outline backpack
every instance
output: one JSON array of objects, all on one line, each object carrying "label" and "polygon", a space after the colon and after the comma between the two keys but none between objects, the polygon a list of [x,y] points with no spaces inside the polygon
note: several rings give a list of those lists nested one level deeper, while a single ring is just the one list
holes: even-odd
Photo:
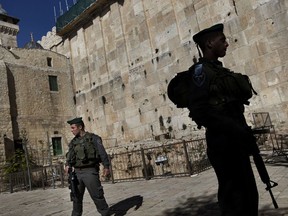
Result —
[{"label": "backpack", "polygon": [[[209,72],[209,74],[211,70],[215,71],[214,76],[209,82],[211,94],[213,89],[213,94],[217,94],[219,88],[226,89],[228,92],[229,99],[233,98],[238,100],[242,103],[248,105],[249,103],[249,99],[253,96],[253,92],[256,96],[258,94],[254,89],[248,76],[240,73],[235,73],[226,68],[213,64],[201,64],[197,63],[190,67],[189,70],[177,73],[169,82],[167,88],[167,94],[169,99],[175,104],[177,108],[188,108],[189,105],[191,96],[190,94],[193,94],[193,90],[195,87],[192,81],[193,74],[193,70],[197,69],[198,66],[201,66],[201,71],[203,65],[205,72],[203,73]],[[221,99],[222,94],[217,96]]]},{"label": "backpack", "polygon": [[168,84],[167,89],[167,94],[169,99],[175,104],[177,108],[187,108],[189,103],[190,85],[191,85],[190,82],[191,77],[189,71],[189,70],[181,72],[180,72],[176,74],[176,76],[172,78]]}]

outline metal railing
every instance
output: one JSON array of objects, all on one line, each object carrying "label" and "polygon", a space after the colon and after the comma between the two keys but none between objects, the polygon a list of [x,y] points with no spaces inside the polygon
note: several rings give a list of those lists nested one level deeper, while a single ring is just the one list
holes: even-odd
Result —
[{"label": "metal railing", "polygon": [[[124,181],[157,178],[162,178],[166,176],[184,176],[197,174],[211,167],[206,152],[206,139],[198,139],[200,140],[185,141],[154,147],[119,153],[110,155],[111,167],[111,178],[105,180],[105,181],[114,183]],[[32,184],[32,188],[41,188],[52,187],[54,188],[67,186],[67,175],[65,175],[63,168],[64,168],[63,164],[58,164],[56,165],[30,169],[30,175]],[[27,171],[22,171],[24,172],[13,173],[3,176],[0,180],[0,192],[11,192],[22,190],[29,190],[28,175]]]},{"label": "metal railing", "polygon": [[66,25],[70,23],[75,19],[81,14],[83,13],[83,11],[90,7],[90,6],[96,2],[98,1],[96,0],[80,0],[82,1],[77,1],[77,3],[70,8],[69,11],[68,11],[59,17],[57,19],[56,26],[57,32],[61,31]]},{"label": "metal railing", "polygon": [[[42,188],[44,189],[48,187],[52,187],[55,188],[61,186],[59,187],[64,187],[65,175],[64,176],[63,164],[59,164],[57,165],[49,166],[34,168],[30,170],[30,176],[31,182],[29,182],[28,173],[26,170],[20,172],[7,174],[0,177],[0,192],[8,192],[12,193],[18,191],[24,190],[28,190],[34,188]],[[28,184],[30,183],[31,185]]]},{"label": "metal railing", "polygon": [[168,176],[183,176],[196,174],[210,168],[211,166],[206,153],[206,139],[198,139],[200,140],[185,141],[154,147],[127,152],[117,154],[113,154],[110,156],[111,162],[111,181],[114,182],[127,180],[146,179]]}]

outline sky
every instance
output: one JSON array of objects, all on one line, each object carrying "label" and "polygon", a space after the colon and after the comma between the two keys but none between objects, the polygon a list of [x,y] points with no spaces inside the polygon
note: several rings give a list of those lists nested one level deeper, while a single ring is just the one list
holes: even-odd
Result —
[{"label": "sky", "polygon": [[55,22],[55,11],[56,13],[56,17],[60,17],[60,6],[64,14],[67,10],[67,4],[70,8],[77,0],[0,0],[0,5],[1,3],[3,9],[7,12],[8,16],[20,19],[18,23],[20,29],[18,33],[17,38],[18,47],[22,48],[27,43],[31,41],[31,32],[35,41],[41,40],[42,36],[46,36],[47,32],[52,30],[52,27],[56,25]]}]

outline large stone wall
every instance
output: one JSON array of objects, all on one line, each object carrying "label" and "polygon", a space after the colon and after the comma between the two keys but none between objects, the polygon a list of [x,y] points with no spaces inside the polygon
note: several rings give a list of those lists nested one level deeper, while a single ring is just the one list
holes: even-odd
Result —
[{"label": "large stone wall", "polygon": [[246,112],[248,122],[252,124],[251,113],[265,111],[269,112],[276,129],[282,133],[287,133],[287,106],[288,94],[286,90],[288,86],[287,66],[288,26],[287,12],[288,4],[286,0],[216,0],[212,1],[206,0],[187,1],[183,0],[125,0],[123,4],[115,3],[81,27],[70,33],[68,37],[62,39],[53,32],[43,38],[41,44],[46,48],[62,54],[70,58],[74,70],[73,85],[76,98],[76,108],[78,116],[83,116],[88,129],[97,133],[105,139],[115,141],[106,143],[107,148],[139,142],[143,143],[166,138],[182,139],[201,136],[203,131],[197,130],[195,124],[190,120],[186,109],[178,109],[169,101],[166,91],[168,81],[178,72],[185,70],[191,65],[193,56],[199,56],[191,37],[200,30],[220,22],[224,23],[226,35],[230,45],[226,56],[223,60],[225,65],[235,71],[249,75],[259,95],[252,98],[251,103]]},{"label": "large stone wall", "polygon": [[8,137],[12,137],[12,129],[10,111],[10,105],[8,93],[7,77],[6,68],[5,64],[3,60],[3,55],[1,55],[0,58],[0,77],[1,75],[0,84],[1,93],[0,96],[1,117],[0,132],[0,164],[4,162],[6,160],[5,145],[5,139],[8,135]]}]

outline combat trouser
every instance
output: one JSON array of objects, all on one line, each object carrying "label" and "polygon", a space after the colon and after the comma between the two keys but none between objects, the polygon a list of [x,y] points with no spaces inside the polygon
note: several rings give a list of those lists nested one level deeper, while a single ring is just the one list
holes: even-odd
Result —
[{"label": "combat trouser", "polygon": [[98,212],[103,216],[108,216],[109,214],[109,208],[104,196],[104,191],[99,178],[99,172],[95,169],[97,168],[75,168],[76,173],[79,183],[78,187],[79,191],[79,196],[73,200],[73,207],[72,216],[81,216],[83,211],[83,198],[85,190],[86,187],[91,197],[91,198],[94,202],[96,206]]},{"label": "combat trouser", "polygon": [[248,154],[243,151],[243,148],[240,143],[228,134],[216,132],[212,132],[208,130],[206,134],[207,143],[208,147],[207,151],[208,157],[215,171],[218,181],[219,188],[218,189],[218,200],[221,211],[221,216],[258,216],[258,206],[259,198],[255,179]]}]

